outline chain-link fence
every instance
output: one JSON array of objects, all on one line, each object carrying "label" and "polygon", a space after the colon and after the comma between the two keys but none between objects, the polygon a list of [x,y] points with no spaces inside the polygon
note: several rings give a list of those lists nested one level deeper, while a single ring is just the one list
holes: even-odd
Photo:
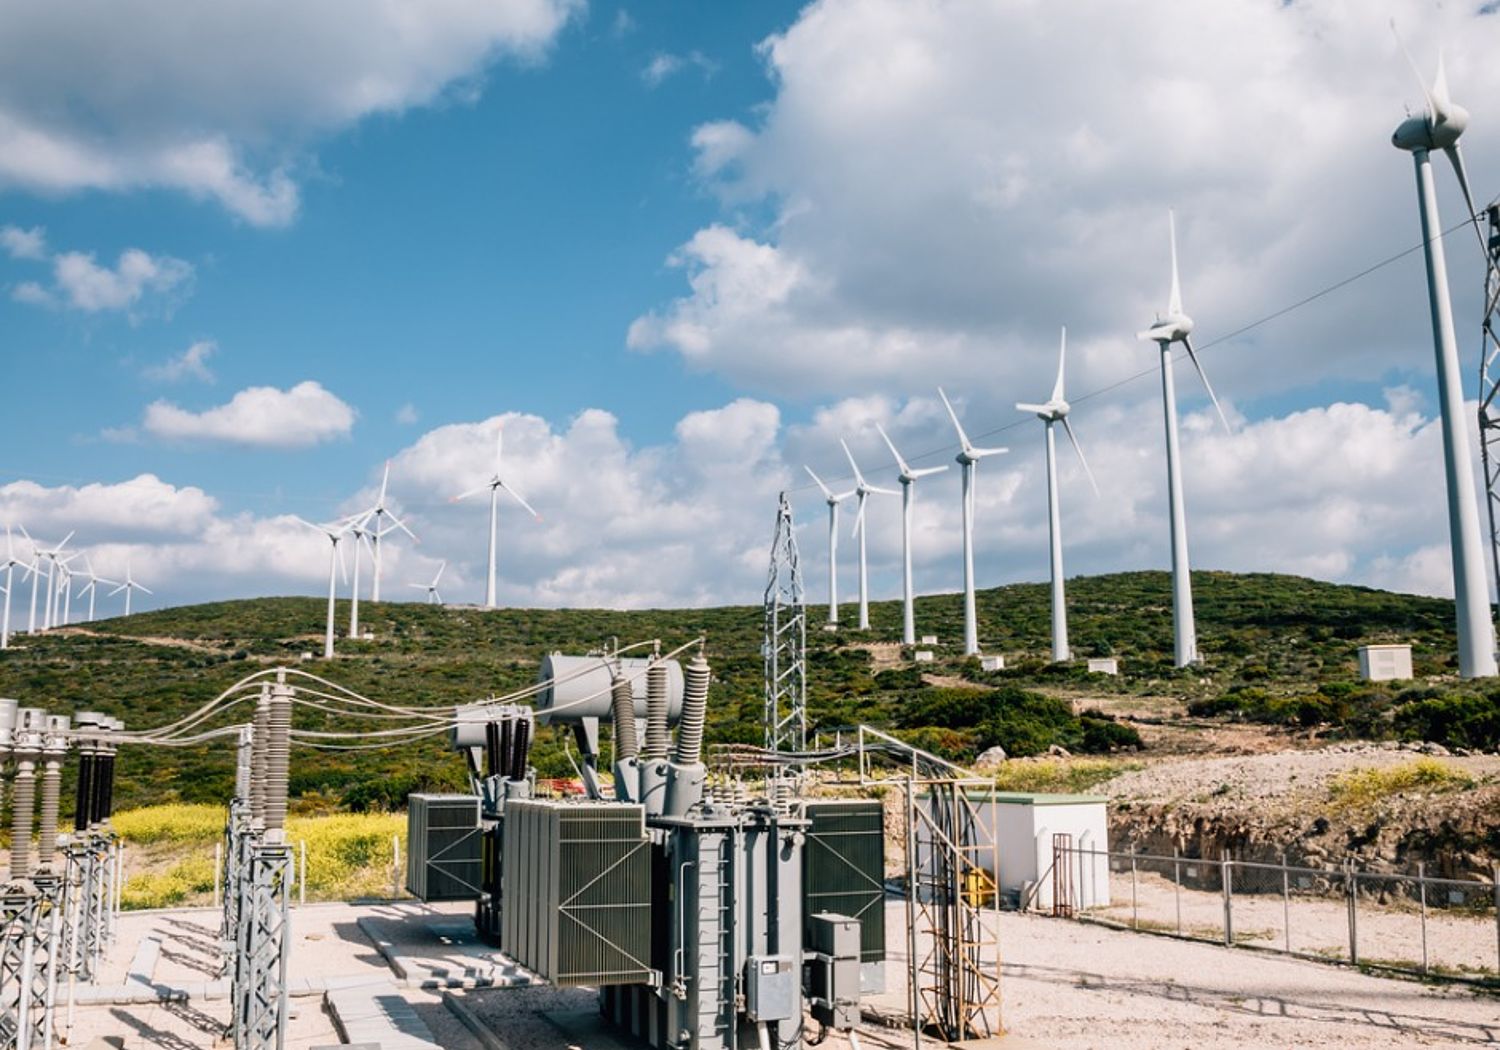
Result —
[{"label": "chain-link fence", "polygon": [[[1186,938],[1280,952],[1301,957],[1500,986],[1500,864],[1487,882],[1428,876],[1420,864],[1415,872],[1398,874],[1362,870],[1351,861],[1332,869],[1236,859],[1226,854],[1213,858],[1094,850],[1077,846],[1061,837],[1054,841],[1048,880],[1053,914]],[[1107,887],[1099,887],[1099,871],[1108,871]]]}]

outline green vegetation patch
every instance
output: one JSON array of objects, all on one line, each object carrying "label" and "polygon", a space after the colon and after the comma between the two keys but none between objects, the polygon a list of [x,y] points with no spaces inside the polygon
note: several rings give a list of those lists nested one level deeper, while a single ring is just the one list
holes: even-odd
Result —
[{"label": "green vegetation patch", "polygon": [[1351,808],[1367,808],[1392,797],[1416,793],[1429,794],[1463,790],[1476,786],[1474,778],[1451,764],[1432,757],[1423,757],[1392,766],[1356,768],[1332,778],[1329,784],[1330,798],[1336,803]]}]

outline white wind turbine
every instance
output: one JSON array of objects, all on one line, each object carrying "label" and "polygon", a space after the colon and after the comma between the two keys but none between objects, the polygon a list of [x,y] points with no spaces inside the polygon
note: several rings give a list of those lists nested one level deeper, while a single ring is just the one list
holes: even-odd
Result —
[{"label": "white wind turbine", "polygon": [[97,575],[89,557],[85,554],[84,559],[87,581],[79,590],[78,594],[80,598],[87,592],[89,599],[87,622],[92,623],[95,619],[95,601],[97,589],[99,584],[114,585],[118,582]]},{"label": "white wind turbine", "polygon": [[853,470],[856,483],[854,491],[857,498],[856,520],[851,535],[857,535],[859,542],[859,573],[858,628],[863,631],[869,628],[868,601],[866,499],[869,494],[897,495],[896,491],[869,484],[864,478],[853,457],[846,442],[841,438],[840,443]]},{"label": "white wind turbine", "polygon": [[1056,461],[1055,424],[1061,423],[1076,452],[1096,496],[1098,487],[1068,418],[1071,407],[1065,398],[1066,327],[1061,334],[1058,371],[1050,399],[1045,404],[1017,403],[1017,410],[1036,414],[1045,424],[1045,444],[1048,493],[1052,619],[1052,658],[1054,662],[1065,662],[1072,658],[1068,639],[1060,522],[1060,508]]},{"label": "white wind turbine", "polygon": [[132,592],[138,590],[148,595],[155,594],[150,589],[134,580],[129,560],[127,558],[127,569],[124,582],[119,584],[113,591],[108,592],[108,596],[112,596],[123,591],[125,595],[124,615],[127,617],[131,615],[131,606]]},{"label": "white wind turbine", "polygon": [[24,573],[30,573],[33,578],[33,593],[35,588],[36,562],[34,552],[30,563],[16,556],[12,526],[6,525],[6,551],[3,566],[5,574],[3,619],[0,619],[0,649],[9,649],[11,609],[11,603],[14,581],[14,571],[16,567],[22,568]]},{"label": "white wind turbine", "polygon": [[315,524],[299,517],[294,517],[297,522],[324,535],[331,542],[327,616],[325,636],[324,659],[331,659],[334,654],[336,583],[336,572],[340,573],[347,583],[347,571],[339,544],[343,537],[353,527],[354,519],[347,519],[324,525]]},{"label": "white wind turbine", "polygon": [[1434,341],[1443,440],[1459,654],[1460,675],[1465,678],[1496,676],[1495,635],[1489,603],[1468,434],[1468,420],[1463,416],[1464,400],[1435,187],[1430,161],[1431,149],[1444,150],[1456,172],[1470,220],[1474,220],[1475,209],[1458,143],[1469,121],[1468,111],[1451,100],[1441,53],[1431,89],[1422,83],[1427,110],[1402,122],[1391,136],[1394,147],[1412,152],[1415,165]]},{"label": "white wind turbine", "polygon": [[57,593],[57,575],[58,561],[64,548],[75,533],[71,530],[63,540],[51,548],[38,548],[37,553],[48,561],[44,610],[43,630],[49,630],[54,624]]},{"label": "white wind turbine", "polygon": [[[376,502],[366,513],[366,519],[374,517],[374,528],[366,532],[371,550],[373,568],[371,601],[379,602],[382,571],[381,540],[392,531],[403,531],[416,543],[421,543],[418,538],[386,504],[390,466],[388,459],[385,464],[380,490]],[[358,574],[358,551],[356,547],[356,579]],[[384,520],[388,518],[389,524]]]},{"label": "white wind turbine", "polygon": [[978,461],[984,457],[1009,452],[1007,448],[979,448],[972,445],[944,391],[937,388],[960,440],[960,451],[955,460],[961,465],[962,489],[962,513],[965,635],[964,639],[965,655],[979,654],[973,559],[973,531],[975,507],[975,474]]},{"label": "white wind turbine", "polygon": [[534,510],[521,494],[503,480],[501,473],[503,445],[503,429],[497,429],[494,470],[489,481],[452,498],[451,503],[488,490],[490,498],[489,535],[486,604],[490,608],[496,608],[497,579],[496,574],[498,494],[502,489],[531,514],[538,523],[542,520],[541,515]]},{"label": "white wind turbine", "polygon": [[446,559],[440,563],[436,573],[429,584],[407,584],[411,587],[424,590],[427,596],[427,604],[443,605],[443,601],[438,590],[438,583],[446,568]]},{"label": "white wind turbine", "polygon": [[1166,315],[1158,314],[1152,326],[1137,335],[1140,340],[1157,342],[1159,349],[1163,391],[1172,555],[1175,666],[1182,667],[1198,662],[1181,474],[1178,429],[1173,374],[1172,343],[1182,343],[1207,392],[1227,433],[1230,427],[1189,339],[1195,323],[1183,310],[1178,268],[1174,215],[1169,209],[1169,235],[1171,254],[1171,284]]},{"label": "white wind turbine", "polygon": [[71,621],[71,600],[72,592],[71,581],[74,574],[70,563],[80,556],[82,552],[75,551],[59,559],[58,598],[58,605],[59,613],[58,622],[63,626],[67,626]]},{"label": "white wind turbine", "polygon": [[[349,529],[354,550],[354,566],[352,586],[348,638],[355,639],[359,634],[359,610],[360,588],[361,541],[367,546],[371,545],[372,531],[364,527],[371,515],[368,511],[364,517],[352,520]],[[371,546],[372,564],[375,558],[375,550]]]},{"label": "white wind turbine", "polygon": [[903,510],[903,644],[914,645],[916,641],[914,621],[914,602],[912,564],[912,536],[915,483],[919,478],[948,470],[947,464],[928,468],[914,469],[909,466],[881,426],[877,422],[876,427],[892,454],[900,472],[899,479],[902,486]]},{"label": "white wind turbine", "polygon": [[32,552],[28,569],[31,579],[31,591],[29,617],[27,633],[33,636],[37,631],[37,602],[38,586],[40,579],[40,569],[41,549],[35,540],[27,532],[23,526],[18,525]]},{"label": "white wind turbine", "polygon": [[823,494],[829,510],[828,607],[828,624],[836,626],[838,621],[837,573],[837,556],[838,542],[837,529],[840,503],[855,494],[853,490],[837,494],[830,490],[810,467],[805,465],[804,469],[815,482]]}]

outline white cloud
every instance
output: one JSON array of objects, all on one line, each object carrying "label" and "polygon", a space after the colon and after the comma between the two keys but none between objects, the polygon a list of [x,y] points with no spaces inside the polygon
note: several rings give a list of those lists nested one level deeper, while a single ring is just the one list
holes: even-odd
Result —
[{"label": "white cloud", "polygon": [[698,50],[692,50],[684,55],[662,52],[656,53],[641,73],[642,78],[648,87],[654,88],[676,74],[690,67],[698,69],[705,78],[713,77],[719,67],[717,63]]},{"label": "white cloud", "polygon": [[212,384],[215,378],[206,361],[217,352],[217,344],[210,340],[200,340],[192,344],[181,354],[173,357],[158,365],[148,367],[144,373],[148,379],[165,382],[175,382],[190,379]]},{"label": "white cloud", "polygon": [[[1408,158],[1391,147],[1389,133],[1418,94],[1386,24],[1392,13],[1421,36],[1410,42],[1426,66],[1446,39],[1450,82],[1459,101],[1500,94],[1500,68],[1485,58],[1500,45],[1500,19],[1404,0],[1395,9],[1236,0],[1191,8],[1164,0],[1135,4],[973,4],[948,0],[819,0],[761,48],[775,95],[751,123],[713,120],[694,131],[695,166],[737,221],[702,228],[673,257],[688,278],[685,296],[644,314],[628,331],[632,348],[666,350],[755,390],[801,399],[868,393],[902,394],[964,379],[992,412],[1047,376],[1058,324],[1068,323],[1075,348],[1071,380],[1077,393],[1112,383],[1151,364],[1133,335],[1164,303],[1167,279],[1165,211],[1177,206],[1185,296],[1203,344],[1420,241]],[[1421,257],[1414,255],[1207,355],[1221,393],[1243,399],[1331,379],[1431,369]],[[1452,237],[1448,247],[1459,316],[1478,320],[1482,269],[1471,239]],[[1472,172],[1500,166],[1500,139],[1476,126],[1464,142]],[[1456,215],[1452,179],[1439,171],[1448,222]],[[775,217],[761,227],[746,222],[766,205]]]},{"label": "white cloud", "polygon": [[186,0],[131,0],[98,8],[87,21],[53,5],[25,5],[8,13],[0,51],[0,183],[46,193],[166,187],[215,202],[256,226],[284,224],[295,216],[299,202],[295,174],[308,144],[374,113],[398,113],[448,97],[472,96],[487,67],[503,56],[527,63],[541,58],[568,20],[583,7],[581,0],[468,0],[370,5],[352,0],[305,4],[281,0],[249,7],[208,8]]},{"label": "white cloud", "polygon": [[414,405],[410,403],[405,403],[398,408],[394,417],[396,423],[403,425],[411,425],[416,423],[419,419],[419,415],[418,411]]},{"label": "white cloud", "polygon": [[56,542],[68,532],[94,533],[194,534],[208,525],[219,508],[218,501],[198,487],[170,485],[152,474],[142,474],[127,481],[112,484],[96,483],[47,487],[25,479],[0,486],[0,521],[24,526],[38,541]]},{"label": "white cloud", "polygon": [[147,407],[141,429],[155,437],[180,441],[208,441],[276,448],[303,447],[349,435],[356,415],[354,409],[316,382],[308,380],[283,391],[273,387],[251,387],[237,392],[229,402],[197,413],[160,399]]},{"label": "white cloud", "polygon": [[14,259],[39,260],[46,258],[46,248],[45,231],[40,226],[29,229],[22,229],[9,224],[0,229],[0,246]]}]

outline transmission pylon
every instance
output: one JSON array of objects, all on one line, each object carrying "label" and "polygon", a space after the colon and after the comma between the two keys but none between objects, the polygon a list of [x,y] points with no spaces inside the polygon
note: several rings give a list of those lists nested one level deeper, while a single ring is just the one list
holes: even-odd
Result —
[{"label": "transmission pylon", "polygon": [[791,508],[786,493],[781,492],[764,601],[764,705],[765,745],[768,750],[799,752],[806,750],[806,610]]},{"label": "transmission pylon", "polygon": [[1483,237],[1486,261],[1485,310],[1482,328],[1483,344],[1480,359],[1480,399],[1478,413],[1483,468],[1486,485],[1491,561],[1496,581],[1496,595],[1500,598],[1500,515],[1496,512],[1500,499],[1500,403],[1500,379],[1496,367],[1500,354],[1500,279],[1500,204],[1490,204],[1485,210],[1487,218],[1487,235]]}]

